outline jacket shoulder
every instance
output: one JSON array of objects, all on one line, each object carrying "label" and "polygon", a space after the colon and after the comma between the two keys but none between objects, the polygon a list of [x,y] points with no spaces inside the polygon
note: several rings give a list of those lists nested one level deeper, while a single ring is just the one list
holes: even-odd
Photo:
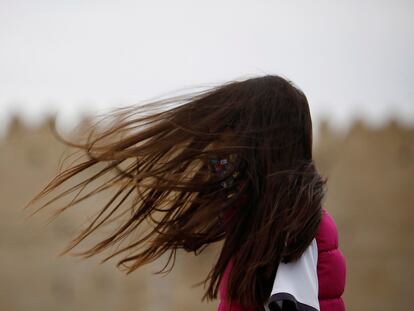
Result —
[{"label": "jacket shoulder", "polygon": [[338,248],[338,234],[337,227],[332,217],[325,208],[322,208],[322,215],[321,222],[317,231],[316,238],[318,245],[318,252],[326,251]]},{"label": "jacket shoulder", "polygon": [[324,209],[322,211],[322,219],[316,237],[318,248],[318,260],[317,267],[319,287],[319,297],[321,304],[321,309],[329,309],[326,304],[335,304],[334,310],[344,310],[344,305],[341,297],[344,292],[346,279],[346,265],[345,258],[338,245],[338,233],[336,225],[331,215]]}]

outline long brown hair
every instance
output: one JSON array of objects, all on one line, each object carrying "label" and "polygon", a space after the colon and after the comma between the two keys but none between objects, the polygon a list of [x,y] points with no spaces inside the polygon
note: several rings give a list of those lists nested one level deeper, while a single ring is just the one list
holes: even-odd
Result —
[{"label": "long brown hair", "polygon": [[[181,249],[198,254],[211,243],[225,240],[220,255],[204,282],[209,284],[203,299],[216,299],[221,278],[229,261],[234,260],[228,283],[228,299],[246,306],[263,305],[269,297],[279,261],[288,262],[298,259],[315,236],[321,217],[321,203],[324,197],[326,180],[318,172],[312,157],[312,122],[307,99],[303,92],[289,80],[276,75],[267,75],[236,81],[232,81],[204,90],[114,110],[110,115],[113,122],[102,128],[96,123],[89,128],[86,142],[67,141],[60,137],[66,144],[78,148],[87,158],[62,170],[28,205],[52,195],[40,209],[69,194],[77,193],[72,200],[59,209],[59,213],[111,187],[116,193],[101,208],[85,229],[71,242],[66,251],[70,251],[93,232],[105,225],[117,221],[115,230],[81,254],[87,258],[115,246],[119,248],[108,255],[107,259],[123,254],[118,266],[126,268],[129,273],[169,252],[168,263],[174,265],[176,250]],[[237,154],[236,163],[221,177],[210,173],[210,160]],[[221,184],[236,172],[240,172],[241,186],[233,187],[233,195],[227,196],[229,188],[223,188]],[[87,174],[86,178],[60,193],[55,193],[66,181]],[[234,208],[236,213],[223,225],[222,214]],[[145,232],[135,234],[145,224],[150,229]],[[98,185],[85,192],[92,185]]]}]

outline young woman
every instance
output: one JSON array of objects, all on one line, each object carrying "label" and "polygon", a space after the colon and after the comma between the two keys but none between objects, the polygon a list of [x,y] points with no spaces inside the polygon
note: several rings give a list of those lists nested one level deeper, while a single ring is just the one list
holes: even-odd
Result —
[{"label": "young woman", "polygon": [[[322,206],[326,181],[318,172],[312,157],[312,123],[307,98],[291,81],[275,75],[266,75],[238,81],[232,81],[206,90],[116,110],[111,115],[113,123],[101,129],[97,124],[93,125],[85,143],[64,142],[82,151],[86,158],[60,172],[29,204],[36,202],[42,198],[52,196],[40,209],[72,193],[76,196],[59,211],[64,210],[99,193],[113,189],[113,195],[84,230],[67,247],[68,252],[97,230],[110,223],[116,228],[95,245],[81,253],[87,257],[100,253],[115,246],[116,251],[109,253],[107,259],[124,254],[118,264],[131,272],[169,252],[169,259],[162,271],[168,271],[168,264],[174,265],[176,250],[183,249],[197,255],[212,243],[223,241],[221,253],[204,282],[208,286],[203,299],[214,299],[220,294],[220,310],[345,310],[341,297],[345,283],[345,262],[337,246],[337,232],[332,219]],[[75,177],[83,179],[62,192],[56,192]],[[324,252],[329,255],[321,262],[316,258]],[[306,295],[313,296],[313,302],[307,303]]]}]

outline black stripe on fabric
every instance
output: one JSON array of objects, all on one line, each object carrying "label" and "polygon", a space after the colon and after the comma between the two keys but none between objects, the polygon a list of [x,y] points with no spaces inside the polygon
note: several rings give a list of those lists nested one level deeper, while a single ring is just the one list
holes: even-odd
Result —
[{"label": "black stripe on fabric", "polygon": [[[311,306],[302,303],[296,300],[296,298],[292,295],[291,294],[282,292],[283,293],[278,293],[271,296],[269,300],[268,306],[270,310],[271,311],[318,311],[317,309]],[[284,301],[283,305],[283,309],[281,309],[277,302],[281,302],[279,301]],[[287,304],[284,302],[288,302]]]}]

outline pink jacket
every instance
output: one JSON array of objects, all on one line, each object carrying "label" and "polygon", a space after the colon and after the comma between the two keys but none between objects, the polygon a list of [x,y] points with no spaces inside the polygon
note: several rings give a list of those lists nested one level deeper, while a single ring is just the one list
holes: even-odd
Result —
[{"label": "pink jacket", "polygon": [[318,258],[317,269],[319,288],[319,293],[318,295],[321,311],[344,311],[345,307],[344,302],[341,296],[344,292],[346,276],[346,266],[345,259],[338,245],[338,232],[334,220],[324,208],[323,213],[322,221],[317,234],[316,239],[318,247]]},{"label": "pink jacket", "polygon": [[[324,208],[321,223],[319,229],[315,238],[317,243],[318,250],[317,271],[319,289],[318,290],[318,298],[320,307],[320,311],[345,311],[345,306],[342,297],[345,288],[346,270],[346,265],[344,256],[338,247],[338,234],[336,226],[333,219]],[[220,303],[217,311],[265,311],[263,306],[247,309],[236,303],[229,303],[226,299],[225,295],[227,288],[227,281],[232,264],[231,260],[227,267],[220,284],[220,294],[219,292]]]}]

